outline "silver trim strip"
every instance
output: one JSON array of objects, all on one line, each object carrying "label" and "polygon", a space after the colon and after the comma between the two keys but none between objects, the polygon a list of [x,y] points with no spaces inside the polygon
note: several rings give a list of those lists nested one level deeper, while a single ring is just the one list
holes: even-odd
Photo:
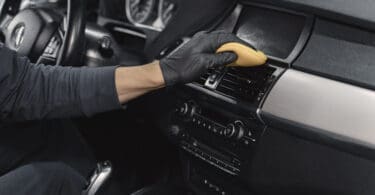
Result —
[{"label": "silver trim strip", "polygon": [[274,87],[267,98],[262,108],[262,113],[270,114],[281,119],[289,120],[289,121],[319,129],[320,133],[346,140],[373,148],[375,148],[375,91],[370,90],[347,84],[295,70],[287,70]]},{"label": "silver trim strip", "polygon": [[123,33],[129,34],[135,36],[145,39],[148,37],[145,34],[137,32],[137,31],[132,30],[120,27],[114,27],[113,29],[116,31]]}]

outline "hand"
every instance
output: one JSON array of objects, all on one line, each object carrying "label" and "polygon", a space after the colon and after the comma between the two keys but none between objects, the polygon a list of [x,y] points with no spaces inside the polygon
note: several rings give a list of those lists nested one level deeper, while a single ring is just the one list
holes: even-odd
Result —
[{"label": "hand", "polygon": [[233,62],[237,59],[237,55],[231,52],[216,53],[217,49],[224,44],[230,42],[238,42],[249,45],[233,34],[222,31],[216,31],[211,33],[201,32],[197,34],[187,43],[171,55],[165,58],[160,61],[160,66],[164,79],[166,85],[169,86],[177,84],[182,84],[189,83],[196,80],[210,68],[227,65]]}]

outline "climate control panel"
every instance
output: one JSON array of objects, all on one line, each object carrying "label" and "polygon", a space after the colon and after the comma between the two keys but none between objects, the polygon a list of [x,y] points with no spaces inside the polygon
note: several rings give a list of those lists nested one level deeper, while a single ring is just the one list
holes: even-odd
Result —
[{"label": "climate control panel", "polygon": [[222,124],[222,122],[217,121],[213,118],[206,116],[202,113],[202,109],[197,104],[192,101],[186,102],[176,109],[176,111],[191,127],[200,129],[205,131],[211,134],[215,134],[215,135],[227,140],[230,141],[245,145],[245,146],[255,142],[256,140],[256,132],[254,132],[254,125],[252,126],[247,125],[245,122],[239,119],[233,119],[225,124]]},{"label": "climate control panel", "polygon": [[244,116],[237,113],[220,112],[217,106],[200,104],[200,101],[188,100],[176,106],[173,116],[174,120],[174,128],[178,128],[178,133],[173,133],[178,137],[180,146],[183,150],[199,160],[202,160],[215,167],[231,175],[237,175],[241,169],[242,160],[249,157],[249,153],[256,144],[258,139],[266,127],[256,119]]}]

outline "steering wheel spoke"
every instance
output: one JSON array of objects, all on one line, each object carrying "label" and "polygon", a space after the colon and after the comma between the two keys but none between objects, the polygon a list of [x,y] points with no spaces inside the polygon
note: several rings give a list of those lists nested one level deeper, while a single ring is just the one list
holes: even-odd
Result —
[{"label": "steering wheel spoke", "polygon": [[59,29],[51,38],[48,43],[44,50],[42,55],[41,55],[37,61],[37,64],[56,64],[58,58],[60,54],[60,50],[62,45],[63,38],[64,36],[62,30]]}]

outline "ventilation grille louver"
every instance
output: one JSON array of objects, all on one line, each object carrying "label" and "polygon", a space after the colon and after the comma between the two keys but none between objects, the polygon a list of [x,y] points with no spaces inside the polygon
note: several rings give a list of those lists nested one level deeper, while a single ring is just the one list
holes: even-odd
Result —
[{"label": "ventilation grille louver", "polygon": [[200,85],[204,86],[206,81],[210,75],[210,73],[206,73],[200,77],[196,82],[197,83]]},{"label": "ventilation grille louver", "polygon": [[218,70],[220,69],[214,69],[210,68],[207,72],[200,77],[196,82],[197,83],[200,85],[204,86],[205,84],[205,83],[209,77],[211,75],[215,73],[219,75],[221,75],[222,74],[224,70],[222,69]]},{"label": "ventilation grille louver", "polygon": [[248,68],[233,68],[229,68],[216,89],[216,91],[236,99],[239,99],[250,102],[259,102],[263,96],[267,89],[270,82],[270,79],[274,70],[266,67]]},{"label": "ventilation grille louver", "polygon": [[274,77],[272,75],[276,68],[266,67],[238,68],[230,67],[225,70],[215,70],[211,69],[206,73],[199,78],[196,82],[198,85],[205,86],[206,81],[211,75],[215,73],[221,75],[223,75],[220,82],[215,89],[210,89],[216,92],[229,97],[235,99],[241,100],[253,103],[258,102],[262,99]]}]

